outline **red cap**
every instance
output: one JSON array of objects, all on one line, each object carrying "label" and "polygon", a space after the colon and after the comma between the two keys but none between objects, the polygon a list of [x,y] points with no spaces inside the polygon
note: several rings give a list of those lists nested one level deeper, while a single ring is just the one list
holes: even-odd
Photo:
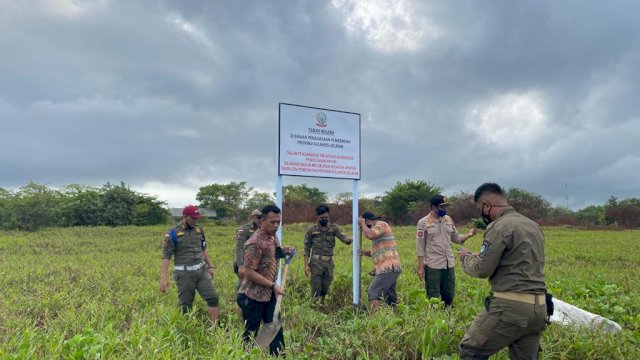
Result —
[{"label": "red cap", "polygon": [[190,217],[196,219],[200,219],[201,215],[197,206],[193,205],[188,205],[184,208],[183,212],[183,216],[188,217]]}]

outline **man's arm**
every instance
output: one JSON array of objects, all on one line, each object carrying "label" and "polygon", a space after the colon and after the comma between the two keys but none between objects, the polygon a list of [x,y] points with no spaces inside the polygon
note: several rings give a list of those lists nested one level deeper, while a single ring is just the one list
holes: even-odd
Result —
[{"label": "man's arm", "polygon": [[364,219],[360,217],[358,221],[359,225],[364,236],[371,240],[373,240],[379,237],[380,236],[377,232],[372,229],[368,228]]},{"label": "man's arm", "polygon": [[416,240],[416,251],[418,263],[418,275],[421,280],[424,280],[424,263],[425,249],[426,245],[424,240],[426,236],[426,227],[424,221],[419,221],[417,225]]},{"label": "man's arm", "polygon": [[237,229],[236,236],[235,241],[236,239],[235,260],[238,267],[243,266],[244,248],[245,236],[243,227],[241,227]]},{"label": "man's arm", "polygon": [[304,259],[304,271],[306,276],[309,276],[310,274],[309,260],[312,246],[312,233],[311,229],[308,229],[305,235],[304,242],[304,247],[303,251]]},{"label": "man's arm", "polygon": [[275,283],[270,281],[258,273],[254,269],[245,266],[245,277],[254,284],[268,288],[273,288],[276,295],[284,295],[284,293],[280,287]]},{"label": "man's arm", "polygon": [[464,244],[465,241],[477,234],[477,228],[473,227],[468,233],[463,235],[459,235],[455,226],[456,225],[452,225],[453,227],[453,231],[451,239],[452,242],[458,244]]},{"label": "man's arm", "polygon": [[208,271],[212,279],[214,278],[215,274],[215,269],[213,264],[209,256],[207,249],[206,249],[202,252],[204,252],[204,260],[208,269]]},{"label": "man's arm", "polygon": [[508,238],[509,237],[498,234],[495,236],[488,236],[490,232],[485,233],[485,238],[480,253],[476,254],[472,254],[465,248],[460,254],[464,272],[472,276],[480,278],[485,278],[489,277],[494,273],[507,246]]},{"label": "man's arm", "polygon": [[334,224],[335,225],[333,225],[336,236],[341,242],[348,245],[352,243],[352,237],[349,237],[343,234],[338,226]]},{"label": "man's arm", "polygon": [[170,264],[170,260],[168,259],[164,259],[162,260],[161,271],[160,288],[160,292],[165,293],[167,293],[166,292],[168,288],[168,269]]},{"label": "man's arm", "polygon": [[163,251],[161,268],[160,289],[162,293],[166,293],[168,286],[168,271],[171,259],[175,251],[175,246],[173,242],[169,233],[164,235],[163,246]]}]

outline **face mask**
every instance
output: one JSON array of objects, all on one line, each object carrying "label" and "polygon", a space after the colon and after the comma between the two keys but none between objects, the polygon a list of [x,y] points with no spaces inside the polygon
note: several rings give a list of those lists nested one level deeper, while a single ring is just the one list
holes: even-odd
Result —
[{"label": "face mask", "polygon": [[446,210],[443,210],[439,209],[438,208],[437,213],[439,217],[444,217],[446,214],[447,213]]},{"label": "face mask", "polygon": [[484,209],[484,205],[483,204],[481,211],[481,216],[485,225],[489,225],[492,221],[490,217],[490,215],[491,207],[490,207],[488,215],[485,215],[483,209]]},{"label": "face mask", "polygon": [[319,222],[320,225],[324,227],[327,226],[328,222],[328,219],[320,219]]}]

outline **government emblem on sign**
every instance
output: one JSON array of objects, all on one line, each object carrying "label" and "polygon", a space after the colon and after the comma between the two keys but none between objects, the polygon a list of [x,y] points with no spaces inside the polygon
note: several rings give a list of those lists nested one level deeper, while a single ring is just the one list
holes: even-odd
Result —
[{"label": "government emblem on sign", "polygon": [[316,126],[322,128],[327,126],[326,121],[327,123],[327,119],[326,116],[323,112],[319,112],[316,117]]}]

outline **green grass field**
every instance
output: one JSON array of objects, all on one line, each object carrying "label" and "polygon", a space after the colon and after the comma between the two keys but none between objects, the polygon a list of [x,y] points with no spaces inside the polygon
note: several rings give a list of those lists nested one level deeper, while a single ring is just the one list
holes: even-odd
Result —
[{"label": "green grass field", "polygon": [[[158,292],[163,227],[79,228],[49,229],[33,233],[9,232],[0,235],[0,359],[61,358],[88,359],[104,358],[161,359],[205,358],[210,359],[252,358],[259,359],[269,357],[257,349],[244,350],[241,340],[242,324],[235,312],[234,275],[232,271],[234,227],[205,225],[210,254],[217,267],[215,283],[221,298],[221,327],[214,329],[208,327],[204,302],[198,297],[194,311],[185,317],[179,311],[174,283],[166,296]],[[467,327],[481,309],[489,288],[486,280],[469,278],[457,265],[455,309],[447,312],[441,309],[439,301],[426,301],[423,286],[415,274],[416,264],[413,227],[399,227],[395,229],[405,270],[398,282],[400,302],[396,314],[386,309],[374,315],[354,315],[351,304],[351,248],[339,243],[336,254],[336,275],[328,308],[321,312],[309,303],[309,279],[304,275],[301,256],[295,259],[290,270],[284,306],[285,331],[288,359],[369,359],[432,358],[455,359],[457,346]],[[544,359],[640,359],[640,231],[588,231],[565,228],[546,228],[546,272],[550,291],[558,298],[617,321],[625,329],[621,334],[609,335],[551,324],[542,341]],[[305,224],[285,226],[284,242],[301,250]],[[467,245],[477,251],[482,240],[476,235]],[[373,268],[370,258],[363,258],[364,274]],[[363,294],[370,281],[369,275],[363,275]],[[506,359],[508,354],[504,351],[494,358]]]}]

